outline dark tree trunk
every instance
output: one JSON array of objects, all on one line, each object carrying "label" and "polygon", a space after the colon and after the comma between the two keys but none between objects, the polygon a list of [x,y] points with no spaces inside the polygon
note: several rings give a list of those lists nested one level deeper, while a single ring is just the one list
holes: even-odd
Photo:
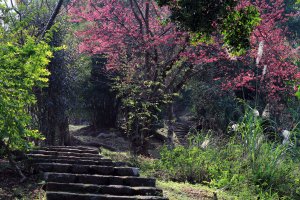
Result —
[{"label": "dark tree trunk", "polygon": [[59,0],[57,3],[57,4],[52,14],[51,15],[51,16],[48,21],[46,26],[43,31],[41,35],[42,38],[44,38],[46,33],[53,25],[56,18],[62,7],[64,0]]},{"label": "dark tree trunk", "polygon": [[8,158],[10,164],[16,171],[20,176],[21,178],[20,182],[24,182],[27,178],[23,173],[22,171],[13,158],[12,153],[9,148],[9,146],[2,141],[0,139],[0,148],[3,147]]},{"label": "dark tree trunk", "polygon": [[169,148],[173,148],[174,146],[174,112],[173,103],[169,103],[167,106],[168,124],[167,122],[168,126],[167,139],[167,144]]},{"label": "dark tree trunk", "polygon": [[68,126],[68,119],[66,118],[65,117],[64,121],[62,121],[59,125],[59,130],[58,130],[60,137],[60,145],[64,146],[68,146],[71,145],[70,136]]},{"label": "dark tree trunk", "polygon": [[[68,128],[68,122],[67,109],[66,92],[67,88],[66,79],[66,72],[65,53],[63,50],[58,52],[54,52],[54,56],[49,64],[48,69],[51,74],[49,78],[49,87],[36,91],[35,92],[37,99],[37,109],[38,123],[39,129],[43,134],[46,138],[45,145],[56,145],[59,138],[59,143],[64,143],[69,140],[65,138],[68,138],[69,133]],[[58,0],[56,5],[47,22],[46,26],[42,28],[42,30],[39,35],[40,39],[43,40],[46,34],[46,32],[50,30],[54,23],[59,13],[63,6],[64,0]],[[53,32],[53,36],[50,45],[53,47],[58,47],[62,45],[62,40],[64,35],[63,28],[58,31]]]},{"label": "dark tree trunk", "polygon": [[[70,144],[69,137],[68,121],[68,117],[67,113],[68,107],[67,97],[68,91],[68,82],[67,77],[65,55],[65,50],[54,52],[54,56],[51,61],[48,68],[51,74],[49,78],[49,86],[37,94],[38,103],[39,111],[39,118],[40,123],[39,127],[41,132],[45,135],[46,139],[46,145],[56,145],[58,144],[63,145]],[[58,47],[62,45],[62,40],[64,35],[64,31],[58,31],[54,33],[53,38],[49,45],[54,47]]]}]

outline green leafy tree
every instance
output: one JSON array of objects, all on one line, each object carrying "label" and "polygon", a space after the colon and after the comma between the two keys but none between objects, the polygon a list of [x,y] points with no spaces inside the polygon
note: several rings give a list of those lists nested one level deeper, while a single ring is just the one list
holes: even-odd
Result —
[{"label": "green leafy tree", "polygon": [[[37,100],[37,104],[30,107],[30,112],[34,119],[33,125],[39,129],[46,138],[45,143],[49,145],[57,144],[57,142],[62,145],[69,144],[68,116],[67,111],[68,111],[67,98],[69,83],[67,79],[67,62],[68,52],[64,49],[60,49],[60,51],[55,51],[53,57],[47,67],[50,72],[48,87],[41,90],[39,89],[35,89],[35,93]],[[59,47],[65,45],[65,38],[67,34],[68,24],[65,19],[64,14],[65,8],[67,1],[61,0],[37,1],[39,0],[25,1],[16,1],[16,5],[12,2],[4,1],[5,9],[10,11],[6,14],[10,27],[22,27],[22,29],[27,30],[30,35],[35,35],[38,41],[43,40],[48,37],[47,43],[53,48]]]},{"label": "green leafy tree", "polygon": [[161,7],[166,5],[170,7],[172,12],[171,19],[180,23],[180,25],[194,32],[208,33],[209,34],[215,31],[214,23],[222,24],[222,22],[230,13],[237,4],[239,2],[236,0],[226,0],[222,1],[216,0],[176,0],[175,2],[172,0],[156,0]]},{"label": "green leafy tree", "polygon": [[214,0],[205,1],[201,0],[156,0],[160,6],[168,6],[171,11],[171,20],[178,23],[180,27],[193,33],[192,43],[207,41],[205,42],[211,42],[211,36],[221,33],[225,44],[233,55],[238,55],[245,54],[250,47],[250,42],[249,37],[256,26],[259,25],[260,19],[259,11],[253,6],[248,6],[238,9],[237,6],[240,1],[236,0],[226,0],[222,1]]},{"label": "green leafy tree", "polygon": [[228,15],[228,17],[223,21],[222,28],[222,33],[225,45],[231,48],[231,52],[236,55],[242,55],[246,53],[246,51],[250,46],[250,36],[255,27],[260,24],[260,16],[259,12],[257,8],[253,6],[250,6],[234,11]]},{"label": "green leafy tree", "polygon": [[[22,181],[26,178],[15,162],[12,155],[12,151],[17,150],[24,151],[32,146],[34,139],[43,138],[39,131],[35,129],[32,123],[32,110],[37,102],[36,91],[48,85],[48,78],[51,74],[47,67],[53,57],[53,53],[63,49],[62,48],[50,46],[53,36],[51,28],[53,27],[54,21],[62,5],[63,0],[59,0],[50,17],[43,14],[45,11],[44,7],[39,7],[38,1],[23,2],[17,1],[15,5],[13,1],[4,1],[0,0],[0,69],[1,73],[0,78],[0,147],[8,158],[12,165],[22,177]],[[42,21],[48,23],[40,23],[41,18]]]},{"label": "green leafy tree", "polygon": [[35,95],[32,90],[36,87],[42,87],[46,86],[48,80],[49,72],[46,68],[52,55],[52,52],[48,44],[42,41],[36,43],[36,38],[29,35],[26,31],[19,29],[5,30],[4,26],[0,26],[0,146],[5,149],[5,151],[10,161],[17,169],[23,179],[25,177],[13,161],[11,153],[12,150],[25,150],[32,146],[33,144],[30,139],[42,138],[37,130],[32,130],[29,126],[31,117],[28,111],[28,107],[36,103]]}]

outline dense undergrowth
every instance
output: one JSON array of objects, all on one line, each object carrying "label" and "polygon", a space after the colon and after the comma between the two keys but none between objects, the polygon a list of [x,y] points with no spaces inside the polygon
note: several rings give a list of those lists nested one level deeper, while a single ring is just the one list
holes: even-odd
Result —
[{"label": "dense undergrowth", "polygon": [[161,175],[167,180],[186,181],[193,183],[203,183],[215,188],[229,191],[242,199],[300,199],[300,176],[297,143],[297,129],[291,133],[291,138],[289,142],[285,144],[268,139],[270,134],[276,133],[264,133],[265,128],[262,120],[249,112],[236,127],[235,134],[224,144],[216,146],[212,145],[208,145],[204,147],[203,143],[213,140],[197,136],[192,138],[188,148],[181,146],[176,147],[170,151],[166,146],[161,151],[161,158],[153,167],[160,171]]},{"label": "dense undergrowth", "polygon": [[286,199],[300,199],[300,172],[299,168],[300,164],[297,144],[296,140],[298,132],[294,130],[290,141],[284,145],[279,141],[269,139],[268,135],[273,133],[265,133],[262,119],[254,116],[250,111],[238,124],[233,136],[229,139],[220,143],[213,142],[213,137],[208,137],[203,134],[197,135],[191,138],[188,147],[178,146],[173,149],[169,149],[166,147],[161,148],[161,158],[152,160],[146,159],[131,159],[131,162],[141,168],[143,174],[147,176],[153,176],[161,180],[167,181],[186,182],[194,184],[202,184],[220,191],[224,191],[234,197],[234,199],[263,199],[267,200]]},{"label": "dense undergrowth", "polygon": [[156,173],[160,172],[160,176],[167,180],[186,181],[193,183],[203,183],[215,188],[229,191],[241,199],[300,199],[300,178],[298,152],[295,139],[297,135],[297,131],[292,132],[291,142],[284,144],[268,139],[264,130],[262,119],[254,116],[250,112],[246,114],[238,125],[234,135],[224,145],[211,145],[203,146],[203,142],[206,143],[210,140],[197,136],[191,139],[190,145],[186,148],[182,146],[178,146],[171,150],[164,146],[161,152],[161,158],[151,167],[155,168]]}]

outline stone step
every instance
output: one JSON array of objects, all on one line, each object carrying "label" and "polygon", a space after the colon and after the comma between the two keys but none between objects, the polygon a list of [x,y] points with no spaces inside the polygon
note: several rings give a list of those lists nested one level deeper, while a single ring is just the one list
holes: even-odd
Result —
[{"label": "stone step", "polygon": [[53,151],[45,150],[33,150],[29,153],[32,154],[40,154],[44,155],[59,156],[66,156],[83,157],[102,157],[99,153],[93,154],[95,153],[84,153],[68,152]]},{"label": "stone step", "polygon": [[115,185],[98,185],[90,184],[62,183],[48,182],[46,185],[46,190],[49,191],[74,192],[72,193],[87,193],[102,194],[117,195],[121,196],[122,195],[130,195],[128,196],[134,195],[155,196],[162,196],[162,190],[158,189],[154,187],[134,187]]},{"label": "stone step", "polygon": [[46,193],[47,200],[167,200],[167,198],[156,196],[123,196],[109,195],[89,194],[90,193],[82,194],[77,193],[59,192],[52,191]]},{"label": "stone step", "polygon": [[30,158],[29,162],[34,163],[56,163],[75,164],[90,165],[94,165],[113,166],[120,166],[118,167],[125,166],[129,166],[131,165],[125,162],[114,162],[110,159],[103,158],[96,160],[90,160],[86,158],[74,159],[66,159],[46,158]]},{"label": "stone step", "polygon": [[100,155],[95,157],[81,157],[66,155],[67,156],[56,155],[58,156],[52,155],[36,154],[27,154],[28,157],[34,159],[68,159],[85,160],[100,160],[104,157]]},{"label": "stone step", "polygon": [[82,149],[70,148],[72,147],[68,148],[64,148],[50,147],[43,147],[35,150],[38,150],[36,151],[41,150],[50,151],[65,152],[83,153],[86,153],[99,154],[99,150],[95,149]]},{"label": "stone step", "polygon": [[[104,159],[104,158],[97,160],[89,160],[85,158],[83,159],[85,160],[77,159],[54,159],[48,158],[50,159],[44,158],[46,159],[40,158],[33,158],[29,160],[33,163],[54,163],[71,164],[88,165],[95,165],[112,166],[122,166],[118,163],[111,162],[113,161],[109,159]],[[123,166],[126,164],[122,165]]]},{"label": "stone step", "polygon": [[48,148],[63,149],[69,149],[67,148],[82,150],[99,150],[98,148],[89,146],[45,146],[40,148]]},{"label": "stone step", "polygon": [[35,166],[36,166],[38,171],[49,172],[67,173],[80,174],[90,174],[105,175],[126,176],[139,176],[139,172],[138,168],[128,167],[119,167],[109,166],[89,165],[68,164],[56,163],[36,163]]},{"label": "stone step", "polygon": [[64,173],[60,173],[46,172],[45,174],[44,172],[45,180],[48,182],[70,183],[94,184],[101,185],[121,185],[125,186],[138,187],[142,186],[147,187],[155,187],[155,179],[151,178],[146,178],[130,176],[120,176],[100,175],[78,174]]}]

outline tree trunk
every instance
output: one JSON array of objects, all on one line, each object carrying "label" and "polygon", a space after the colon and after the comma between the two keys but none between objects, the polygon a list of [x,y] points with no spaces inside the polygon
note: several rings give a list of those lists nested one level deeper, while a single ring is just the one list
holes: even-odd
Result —
[{"label": "tree trunk", "polygon": [[6,155],[8,156],[8,159],[10,164],[16,171],[20,176],[21,178],[20,182],[24,182],[27,178],[23,173],[22,171],[14,160],[12,156],[12,154],[8,146],[9,145],[7,145],[2,141],[0,139],[0,146],[4,147]]},{"label": "tree trunk", "polygon": [[63,1],[65,0],[59,0],[52,14],[51,15],[51,16],[48,21],[47,24],[42,33],[41,36],[42,40],[44,38],[47,31],[52,27],[57,16],[63,4]]},{"label": "tree trunk", "polygon": [[131,149],[130,147],[132,154],[132,155],[137,156],[135,155],[139,155],[141,145],[140,142],[141,141],[140,134],[140,129],[139,125],[138,120],[135,120],[135,122],[133,122],[132,127],[133,127],[135,128],[129,131],[131,131],[130,135],[131,145]]},{"label": "tree trunk", "polygon": [[167,144],[170,149],[172,149],[174,146],[174,112],[173,103],[169,103],[167,106],[168,121],[167,121],[168,126],[167,139]]},{"label": "tree trunk", "polygon": [[68,125],[68,118],[66,117],[63,122],[59,124],[59,130],[58,130],[60,137],[60,145],[65,146],[69,146],[71,145],[70,136]]},{"label": "tree trunk", "polygon": [[9,149],[7,147],[7,153],[10,165],[14,168],[21,177],[21,178],[20,182],[24,182],[27,178],[23,173],[22,171],[14,160],[11,153]]}]

